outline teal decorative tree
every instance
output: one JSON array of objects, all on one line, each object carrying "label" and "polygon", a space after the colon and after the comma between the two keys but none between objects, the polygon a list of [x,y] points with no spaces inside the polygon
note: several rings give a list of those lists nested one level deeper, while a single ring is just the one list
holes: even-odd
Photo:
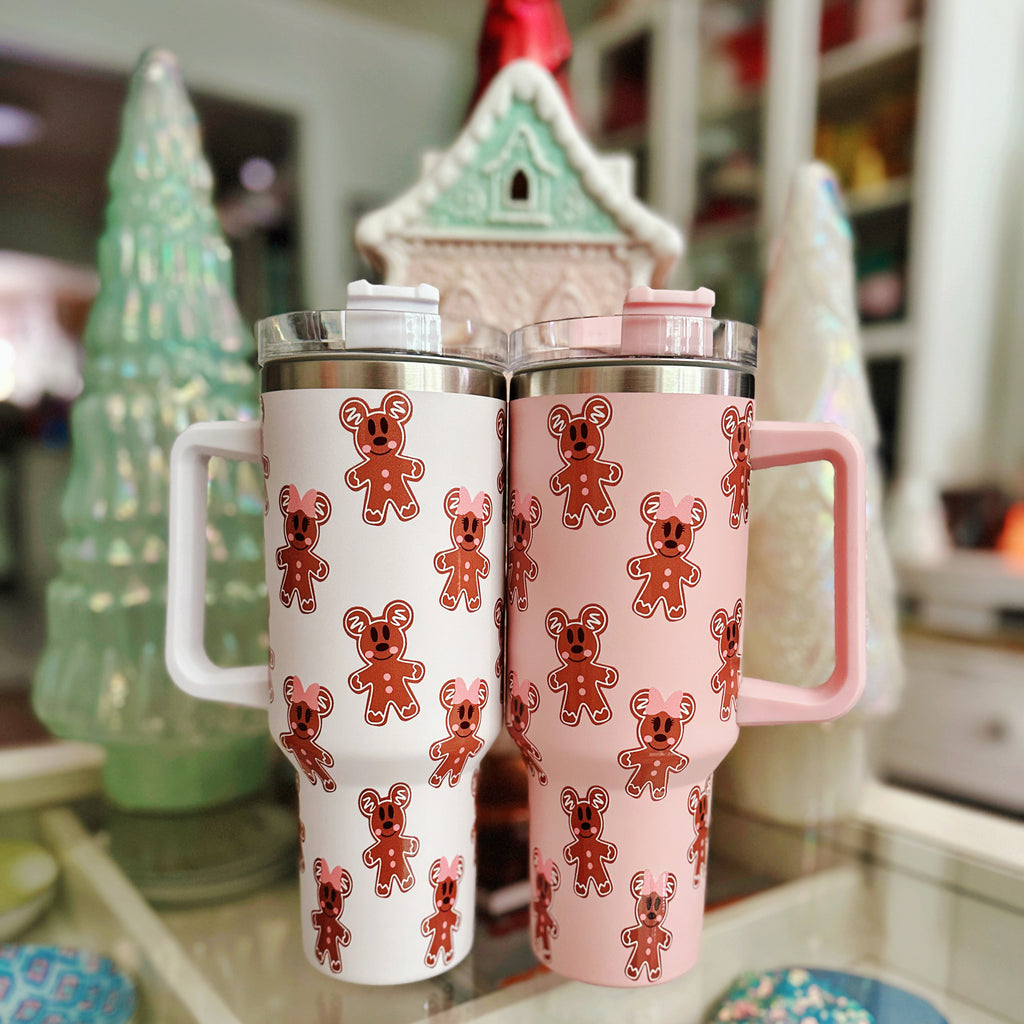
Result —
[{"label": "teal decorative tree", "polygon": [[[197,701],[178,690],[165,672],[163,647],[167,566],[168,453],[177,434],[194,420],[252,419],[258,413],[253,341],[232,298],[232,261],[212,204],[212,174],[202,152],[197,121],[173,55],[153,49],[143,55],[133,77],[123,115],[120,145],[109,174],[111,196],[99,249],[100,289],[85,330],[84,389],[72,409],[73,462],[61,509],[67,533],[59,548],[60,574],[47,591],[47,644],[34,680],[33,701],[38,716],[59,736],[98,742],[107,749],[106,789],[113,802],[135,809],[186,809],[224,801],[257,788],[266,766],[266,715]],[[211,462],[208,542],[207,649],[214,660],[227,666],[266,659],[267,606],[263,578],[263,480],[254,465]]]}]

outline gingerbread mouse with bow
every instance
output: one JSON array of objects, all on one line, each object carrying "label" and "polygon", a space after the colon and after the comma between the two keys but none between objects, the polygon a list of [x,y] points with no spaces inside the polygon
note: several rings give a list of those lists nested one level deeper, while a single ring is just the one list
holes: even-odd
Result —
[{"label": "gingerbread mouse with bow", "polygon": [[295,757],[299,767],[313,786],[319,781],[326,792],[333,792],[337,786],[327,769],[334,766],[333,756],[316,742],[321,730],[323,721],[333,710],[334,702],[330,691],[325,687],[314,683],[304,688],[299,677],[291,675],[284,680],[283,693],[288,705],[288,721],[289,731],[279,735],[281,746]]},{"label": "gingerbread mouse with bow", "polygon": [[647,618],[652,618],[659,604],[664,603],[664,614],[669,621],[680,621],[686,614],[684,587],[697,585],[701,577],[701,568],[686,557],[693,543],[694,535],[705,523],[707,512],[704,501],[689,494],[677,503],[668,492],[649,492],[641,501],[641,518],[648,523],[647,540],[650,551],[645,555],[632,558],[627,562],[627,573],[632,579],[644,581],[632,605],[634,613]]},{"label": "gingerbread mouse with bow", "polygon": [[301,495],[293,484],[284,486],[279,495],[279,507],[284,519],[285,546],[276,549],[277,568],[284,570],[280,591],[280,600],[285,607],[290,607],[297,597],[300,612],[311,613],[317,608],[313,581],[324,581],[329,574],[329,564],[314,552],[322,526],[331,516],[331,504],[326,495],[314,488]]},{"label": "gingerbread mouse with bow", "polygon": [[624,928],[621,934],[622,945],[634,948],[625,969],[626,976],[632,980],[639,980],[645,968],[650,982],[659,980],[662,972],[661,952],[672,944],[672,933],[663,927],[669,903],[676,891],[676,876],[669,871],[655,877],[650,871],[638,871],[632,877],[630,889],[636,900],[635,912],[636,926]]},{"label": "gingerbread mouse with bow", "polygon": [[444,508],[450,519],[451,548],[438,552],[434,558],[434,569],[441,574],[447,573],[448,577],[439,599],[443,608],[454,611],[463,598],[467,611],[474,612],[481,607],[480,581],[488,576],[490,561],[482,552],[486,526],[490,522],[492,511],[491,498],[483,491],[471,497],[465,486],[448,490],[444,500]]},{"label": "gingerbread mouse with bow", "polygon": [[653,687],[636,691],[629,706],[637,721],[638,747],[621,751],[618,757],[619,765],[633,771],[625,786],[626,792],[632,797],[641,797],[645,787],[650,787],[651,799],[662,800],[667,792],[669,773],[682,771],[689,762],[689,758],[676,750],[683,737],[683,726],[692,719],[695,709],[694,700],[690,694],[678,690],[664,697],[658,689]]}]

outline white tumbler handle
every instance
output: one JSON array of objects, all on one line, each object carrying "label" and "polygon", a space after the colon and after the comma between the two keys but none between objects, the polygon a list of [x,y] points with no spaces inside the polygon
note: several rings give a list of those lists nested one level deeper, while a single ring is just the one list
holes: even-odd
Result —
[{"label": "white tumbler handle", "polygon": [[181,433],[171,449],[170,470],[168,575],[165,661],[169,675],[180,689],[198,698],[263,708],[267,706],[267,664],[220,668],[209,659],[204,646],[208,464],[212,456],[259,463],[261,455],[261,429],[259,423],[223,421],[193,424]]}]

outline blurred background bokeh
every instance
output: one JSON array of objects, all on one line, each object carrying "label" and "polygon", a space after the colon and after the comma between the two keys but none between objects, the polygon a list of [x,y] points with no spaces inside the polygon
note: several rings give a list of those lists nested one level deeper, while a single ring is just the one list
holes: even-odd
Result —
[{"label": "blurred background bokeh", "polygon": [[[1024,492],[1024,210],[1022,206],[1024,2],[1006,0],[566,0],[561,4],[575,47],[569,74],[577,116],[598,149],[633,154],[638,196],[685,232],[687,247],[672,284],[717,290],[716,315],[758,323],[771,244],[795,169],[816,155],[835,169],[853,229],[863,346],[882,437],[881,454],[892,504],[891,534],[909,626],[909,713],[883,770],[899,779],[1020,816],[1024,811],[1024,726],[1021,693],[1021,528],[1013,508]],[[232,0],[175,2],[37,0],[0,9],[0,684],[15,707],[22,701],[43,644],[42,600],[62,528],[59,506],[69,464],[68,410],[79,386],[82,332],[97,285],[96,254],[129,74],[144,48],[158,43],[176,53],[196,109],[214,176],[216,209],[233,254],[236,298],[245,321],[292,308],[343,306],[346,281],[373,273],[354,248],[354,224],[415,181],[422,150],[449,146],[471,102],[485,0]],[[4,716],[11,742],[40,728],[25,717]],[[966,694],[983,677],[990,697]],[[931,737],[916,754],[917,728]]]}]

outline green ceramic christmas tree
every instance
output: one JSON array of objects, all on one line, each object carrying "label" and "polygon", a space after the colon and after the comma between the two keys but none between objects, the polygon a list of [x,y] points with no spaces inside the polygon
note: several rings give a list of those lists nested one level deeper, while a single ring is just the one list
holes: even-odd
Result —
[{"label": "green ceramic christmas tree", "polygon": [[[34,681],[33,702],[39,717],[59,736],[102,743],[107,750],[106,787],[112,801],[132,809],[198,808],[243,794],[258,786],[266,764],[265,714],[203,703],[182,693],[166,674],[163,649],[167,563],[168,460],[176,435],[194,420],[251,419],[259,412],[253,342],[232,297],[232,261],[212,204],[212,175],[201,148],[198,125],[173,55],[154,49],[144,54],[134,75],[123,115],[120,145],[109,174],[111,197],[99,250],[101,286],[85,331],[84,390],[72,409],[73,459],[62,508],[67,534],[60,546],[60,573],[47,592],[48,642]],[[207,650],[222,665],[246,664],[265,660],[267,608],[263,578],[263,485],[261,473],[249,464],[215,463],[211,467],[208,541]]]}]

